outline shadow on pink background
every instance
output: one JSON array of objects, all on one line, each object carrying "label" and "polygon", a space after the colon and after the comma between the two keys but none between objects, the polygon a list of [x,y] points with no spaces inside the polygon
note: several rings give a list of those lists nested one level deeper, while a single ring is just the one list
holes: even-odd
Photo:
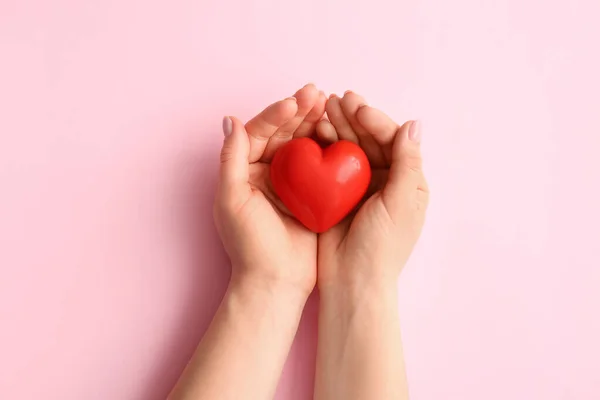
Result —
[{"label": "shadow on pink background", "polygon": [[[0,399],[156,399],[164,399],[204,331],[226,287],[229,267],[212,223],[211,209],[221,137],[220,122],[225,113],[248,119],[272,101],[288,96],[310,80],[329,93],[352,88],[400,121],[415,118],[423,120],[425,165],[434,198],[424,235],[400,282],[403,334],[412,400],[594,400],[600,398],[600,212],[600,158],[600,58],[598,51],[600,4],[596,1],[477,0],[365,1],[80,1],[0,0]],[[315,356],[317,298],[311,298],[278,390],[277,399],[311,399]]]}]

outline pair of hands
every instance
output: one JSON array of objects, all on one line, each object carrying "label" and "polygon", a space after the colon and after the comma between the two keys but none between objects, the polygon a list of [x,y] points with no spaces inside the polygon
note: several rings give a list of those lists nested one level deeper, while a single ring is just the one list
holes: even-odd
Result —
[{"label": "pair of hands", "polygon": [[[223,124],[225,137],[221,155],[220,177],[214,208],[216,226],[232,263],[232,283],[248,283],[269,291],[283,291],[305,301],[317,283],[321,290],[331,287],[353,287],[359,285],[389,287],[394,285],[420,234],[424,221],[428,200],[428,189],[421,167],[419,122],[411,120],[400,126],[380,111],[367,105],[362,97],[348,90],[342,98],[333,95],[328,98],[310,83],[298,91],[291,97],[274,103],[244,125],[237,118],[225,117]],[[373,173],[370,188],[359,208],[338,225],[319,235],[308,230],[289,214],[272,189],[269,177],[270,162],[278,148],[292,138],[313,136],[327,143],[348,139],[360,145],[368,156]]]}]

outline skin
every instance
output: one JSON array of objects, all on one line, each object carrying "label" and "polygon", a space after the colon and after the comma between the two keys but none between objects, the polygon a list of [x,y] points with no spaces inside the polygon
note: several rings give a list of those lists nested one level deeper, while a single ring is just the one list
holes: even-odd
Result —
[{"label": "skin", "polygon": [[222,400],[256,399],[273,399],[279,377],[298,326],[304,305],[316,282],[317,237],[278,207],[268,183],[270,161],[275,150],[289,139],[313,134],[317,123],[323,116],[326,98],[314,85],[307,85],[296,93],[294,97],[274,103],[245,125],[235,118],[224,119],[225,138],[221,154],[220,177],[214,207],[214,219],[223,243],[232,263],[231,281],[220,307],[187,367],[169,397],[173,400],[217,399]]},{"label": "skin", "polygon": [[420,141],[420,128],[418,122],[410,121],[400,126],[380,111],[366,105],[363,97],[347,91],[342,99],[332,95],[326,106],[329,121],[321,121],[318,127],[319,138],[330,142],[342,139],[355,141],[365,150],[373,169],[373,178],[369,196],[356,212],[318,238],[318,283],[320,294],[319,329],[315,400],[338,399],[408,399],[408,393],[400,334],[400,324],[397,306],[397,279],[421,233],[429,196],[427,185],[421,168]]},{"label": "skin", "polygon": [[[407,395],[398,317],[396,280],[420,234],[428,199],[428,190],[422,174],[418,140],[418,126],[412,122],[399,126],[383,113],[365,104],[360,96],[348,91],[341,99],[335,96],[328,99],[312,85],[307,85],[290,98],[275,102],[245,125],[234,118],[224,119],[225,138],[221,155],[220,179],[214,209],[215,223],[232,264],[232,278],[226,294],[209,328],[169,398],[173,400],[212,399],[271,399],[297,328],[305,302],[318,281],[321,298],[319,321],[319,340],[315,399],[406,399]],[[319,236],[307,230],[294,219],[275,196],[269,182],[269,163],[278,148],[291,138],[316,135],[325,143],[345,139],[358,142],[367,154],[374,170],[369,196],[357,212],[329,231]]]}]

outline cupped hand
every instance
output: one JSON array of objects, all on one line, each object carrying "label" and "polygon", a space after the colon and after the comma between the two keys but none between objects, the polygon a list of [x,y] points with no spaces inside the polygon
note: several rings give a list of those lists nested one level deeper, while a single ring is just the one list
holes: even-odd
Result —
[{"label": "cupped hand", "polygon": [[367,105],[362,97],[349,91],[342,98],[332,95],[326,103],[327,120],[322,120],[317,127],[317,136],[328,143],[343,139],[358,143],[368,156],[373,173],[371,186],[365,200],[356,212],[318,238],[318,284],[321,289],[333,285],[363,285],[370,282],[376,285],[395,285],[398,276],[409,257],[421,233],[429,197],[428,187],[422,171],[420,147],[421,134],[419,121],[409,121],[400,126],[380,111]]},{"label": "cupped hand", "polygon": [[316,279],[316,255],[317,237],[285,212],[270,186],[269,174],[270,162],[276,150],[292,138],[313,135],[318,122],[322,119],[327,98],[310,83],[298,91],[294,96],[274,103],[244,125],[237,118],[224,117],[223,126],[225,137],[221,153],[220,176],[214,207],[214,219],[222,241],[232,263],[232,281],[250,282],[270,290],[276,287],[308,297],[315,285]]}]

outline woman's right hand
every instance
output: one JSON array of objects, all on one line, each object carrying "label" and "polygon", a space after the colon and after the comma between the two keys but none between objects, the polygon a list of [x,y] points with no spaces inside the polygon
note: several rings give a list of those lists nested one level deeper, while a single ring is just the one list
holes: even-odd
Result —
[{"label": "woman's right hand", "polygon": [[225,117],[223,124],[225,138],[221,153],[220,179],[214,206],[214,218],[223,243],[232,263],[232,282],[246,282],[272,290],[282,288],[276,292],[295,295],[301,306],[313,289],[316,281],[316,235],[307,229],[286,213],[285,209],[274,194],[270,182],[269,173],[271,159],[278,148],[290,139],[314,134],[317,122],[323,117],[326,97],[310,83],[298,91],[294,96],[274,103],[244,125],[235,118]]},{"label": "woman's right hand", "polygon": [[232,273],[230,285],[209,327],[169,398],[174,400],[207,399],[273,398],[282,369],[298,326],[305,303],[316,282],[316,236],[284,212],[270,189],[269,178],[270,159],[277,148],[294,137],[312,135],[317,123],[323,116],[326,97],[312,85],[307,85],[290,98],[274,103],[245,125],[235,118],[227,117],[223,120],[224,141],[221,153],[220,178],[214,205],[214,216],[217,228],[232,263]]}]

